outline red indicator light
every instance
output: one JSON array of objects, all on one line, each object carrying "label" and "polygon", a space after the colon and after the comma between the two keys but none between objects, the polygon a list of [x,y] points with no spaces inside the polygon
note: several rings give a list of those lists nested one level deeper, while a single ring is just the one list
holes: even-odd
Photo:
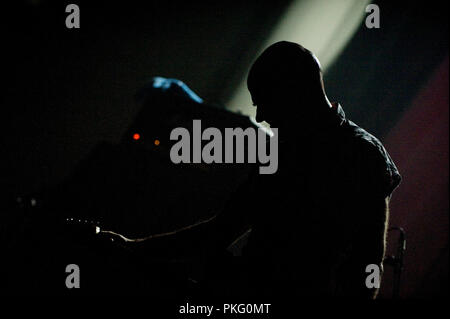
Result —
[{"label": "red indicator light", "polygon": [[133,139],[135,140],[139,140],[140,139],[140,135],[138,133],[134,133],[136,134],[133,134]]}]

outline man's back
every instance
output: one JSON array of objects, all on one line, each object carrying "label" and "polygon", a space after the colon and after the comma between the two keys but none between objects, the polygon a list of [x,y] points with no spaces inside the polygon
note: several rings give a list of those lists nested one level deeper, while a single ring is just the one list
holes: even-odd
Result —
[{"label": "man's back", "polygon": [[[384,233],[384,222],[386,218],[382,211],[375,213],[368,207],[374,198],[378,197],[382,200],[389,196],[400,180],[400,175],[381,143],[374,137],[347,119],[340,105],[334,105],[329,120],[322,123],[308,136],[284,136],[280,129],[279,166],[277,173],[273,175],[259,175],[255,181],[254,196],[257,202],[252,212],[253,228],[244,254],[258,261],[258,266],[266,278],[270,277],[275,282],[291,282],[293,287],[299,283],[311,293],[330,293],[332,282],[344,278],[336,278],[336,271],[361,252],[356,250],[384,244],[374,237],[365,247],[364,233]],[[373,263],[381,263],[380,256],[373,256]]]}]

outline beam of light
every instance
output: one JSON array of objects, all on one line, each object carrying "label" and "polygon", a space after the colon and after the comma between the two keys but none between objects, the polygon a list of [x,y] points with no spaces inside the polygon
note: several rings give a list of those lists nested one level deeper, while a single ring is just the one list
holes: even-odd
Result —
[{"label": "beam of light", "polygon": [[[324,72],[339,55],[363,21],[366,15],[365,8],[371,0],[296,0],[290,6],[274,30],[265,43],[260,49],[258,55],[268,46],[276,42],[284,40],[299,43],[314,53],[319,59]],[[246,86],[246,76],[251,65],[251,62],[242,73],[242,81],[238,88],[229,99],[226,104],[229,110],[254,117],[256,113],[256,108],[252,106],[250,95]]]}]

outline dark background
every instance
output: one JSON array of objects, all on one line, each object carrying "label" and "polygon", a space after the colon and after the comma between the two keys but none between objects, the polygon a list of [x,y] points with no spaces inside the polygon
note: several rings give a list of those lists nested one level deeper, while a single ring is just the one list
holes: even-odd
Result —
[{"label": "dark background", "polygon": [[[67,176],[78,162],[100,141],[118,142],[138,111],[133,95],[150,77],[159,75],[181,79],[205,100],[221,106],[238,85],[235,74],[253,59],[291,1],[207,1],[190,3],[178,1],[121,2],[77,1],[81,11],[81,29],[66,29],[65,24],[67,2],[35,0],[2,5],[3,92],[1,96],[3,137],[2,146],[1,184],[5,198],[30,193],[55,184]],[[404,177],[403,182],[393,196],[391,207],[391,224],[404,227],[407,233],[408,244],[401,293],[402,297],[429,297],[446,295],[448,291],[448,18],[442,2],[393,4],[389,1],[378,1],[381,11],[382,29],[370,30],[362,24],[338,58],[325,74],[325,84],[330,100],[342,103],[348,117],[381,139]],[[389,297],[390,292],[387,284],[381,296]],[[396,244],[391,239],[389,250]]]}]

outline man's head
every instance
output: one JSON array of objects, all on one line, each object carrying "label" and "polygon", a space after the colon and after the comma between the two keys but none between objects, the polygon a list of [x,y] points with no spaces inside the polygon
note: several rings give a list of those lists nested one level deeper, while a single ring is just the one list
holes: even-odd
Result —
[{"label": "man's head", "polygon": [[312,111],[308,106],[317,102],[323,101],[325,95],[323,87],[322,77],[320,63],[313,53],[298,44],[286,41],[282,41],[269,46],[256,60],[250,70],[247,80],[247,85],[252,97],[253,102],[258,108],[257,115],[258,121],[265,120],[274,125],[278,125],[282,123],[282,118],[297,108],[302,107],[303,114],[308,114]]}]

